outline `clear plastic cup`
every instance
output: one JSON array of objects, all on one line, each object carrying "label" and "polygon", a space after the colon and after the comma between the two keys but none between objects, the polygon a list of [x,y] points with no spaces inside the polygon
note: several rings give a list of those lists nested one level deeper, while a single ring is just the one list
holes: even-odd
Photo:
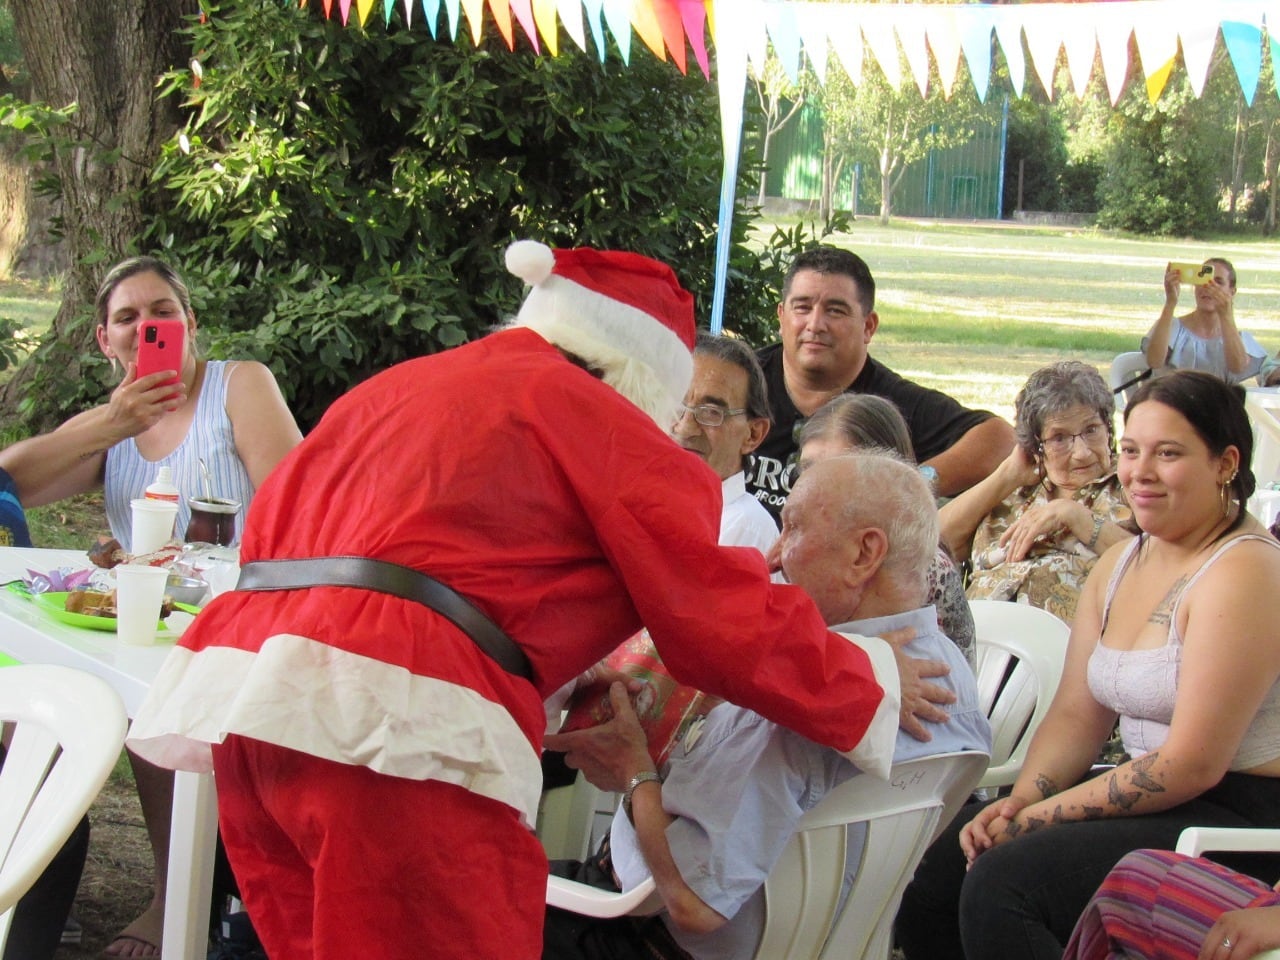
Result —
[{"label": "clear plastic cup", "polygon": [[179,505],[174,502],[148,498],[132,499],[131,547],[130,553],[135,556],[151,553],[160,549],[172,540]]},{"label": "clear plastic cup", "polygon": [[154,643],[159,623],[165,588],[169,575],[168,568],[141,564],[126,563],[115,567],[116,581],[117,633],[122,642],[132,645],[149,645]]}]

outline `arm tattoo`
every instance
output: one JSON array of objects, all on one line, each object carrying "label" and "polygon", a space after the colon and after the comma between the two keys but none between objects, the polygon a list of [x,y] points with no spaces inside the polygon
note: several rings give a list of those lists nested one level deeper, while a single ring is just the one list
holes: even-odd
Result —
[{"label": "arm tattoo", "polygon": [[[1029,833],[1034,832],[1048,825],[1050,821],[1042,817],[1027,817],[1024,823],[1024,832]],[[1011,827],[1014,825],[1011,823]]]},{"label": "arm tattoo", "polygon": [[1158,793],[1165,792],[1165,788],[1162,783],[1151,776],[1150,771],[1158,757],[1158,751],[1153,751],[1130,763],[1132,772],[1130,778],[1132,784],[1135,788],[1152,793]]},{"label": "arm tattoo", "polygon": [[1122,811],[1130,811],[1142,797],[1142,791],[1123,792],[1119,783],[1119,777],[1113,773],[1108,782],[1108,801]]},{"label": "arm tattoo", "polygon": [[1059,792],[1059,788],[1054,780],[1044,774],[1037,774],[1035,778],[1034,785],[1040,792],[1043,798],[1047,799],[1051,796]]}]

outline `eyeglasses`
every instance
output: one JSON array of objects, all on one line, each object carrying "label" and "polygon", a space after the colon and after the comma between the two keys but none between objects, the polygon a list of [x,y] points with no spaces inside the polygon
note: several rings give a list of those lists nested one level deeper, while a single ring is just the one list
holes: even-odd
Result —
[{"label": "eyeglasses", "polygon": [[1060,455],[1072,451],[1077,438],[1083,440],[1086,446],[1094,446],[1107,439],[1108,435],[1106,425],[1099,423],[1095,423],[1085,428],[1082,432],[1073,434],[1068,433],[1056,434],[1040,440],[1041,446],[1047,452]]},{"label": "eyeglasses", "polygon": [[687,414],[691,414],[698,424],[708,427],[720,427],[728,417],[746,414],[746,408],[730,409],[714,404],[702,404],[691,406],[681,403],[676,418],[677,423]]}]

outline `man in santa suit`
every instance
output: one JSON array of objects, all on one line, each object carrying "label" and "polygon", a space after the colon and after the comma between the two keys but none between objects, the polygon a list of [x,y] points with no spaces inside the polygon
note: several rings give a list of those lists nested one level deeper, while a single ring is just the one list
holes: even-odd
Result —
[{"label": "man in santa suit", "polygon": [[537,810],[544,697],[645,625],[677,679],[743,705],[824,745],[888,759],[899,720],[925,737],[917,718],[938,719],[950,695],[922,679],[946,668],[912,660],[874,638],[861,648],[826,630],[821,616],[800,589],[771,583],[759,551],[719,547],[720,482],[705,464],[677,448],[664,431],[689,382],[695,331],[692,300],[667,266],[630,253],[556,249],[522,240],[507,250],[507,267],[533,286],[512,326],[448,352],[402,363],[345,394],[261,486],[246,521],[240,586],[208,605],[171,654],[132,727],[132,747],[162,765],[215,772],[222,834],[249,913],[271,960],[346,958],[533,958],[539,956],[547,863],[529,827]]}]

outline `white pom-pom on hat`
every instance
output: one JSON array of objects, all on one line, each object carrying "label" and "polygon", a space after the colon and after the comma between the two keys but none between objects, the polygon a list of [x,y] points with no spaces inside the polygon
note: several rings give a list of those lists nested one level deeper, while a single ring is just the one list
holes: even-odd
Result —
[{"label": "white pom-pom on hat", "polygon": [[555,257],[551,248],[544,244],[531,240],[517,240],[508,247],[505,254],[506,269],[529,285],[538,285],[550,275],[555,264]]}]

